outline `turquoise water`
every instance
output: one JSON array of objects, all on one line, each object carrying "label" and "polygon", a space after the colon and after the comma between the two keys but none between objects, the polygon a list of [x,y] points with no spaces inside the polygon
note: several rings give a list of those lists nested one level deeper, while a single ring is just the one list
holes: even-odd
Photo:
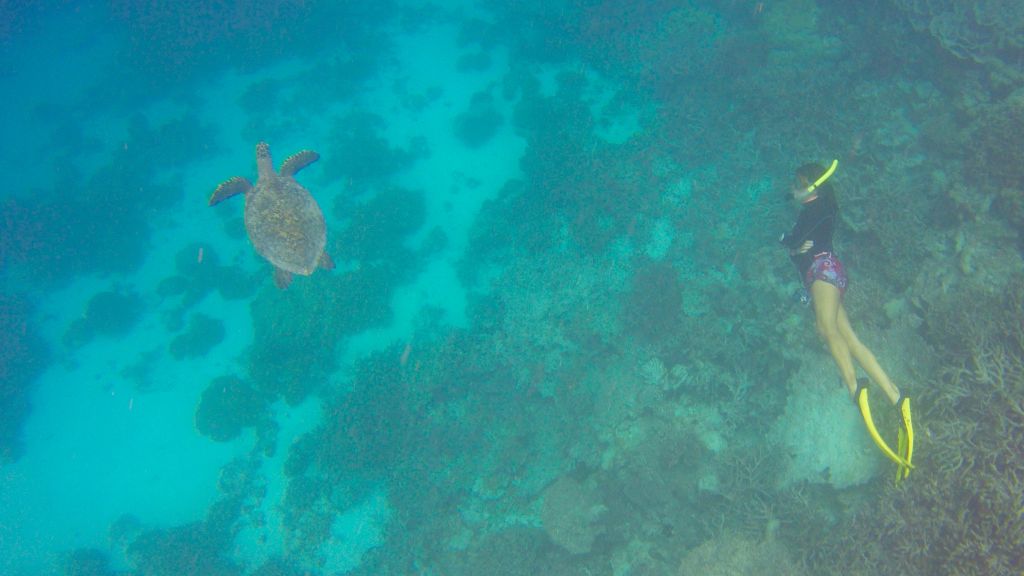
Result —
[{"label": "turquoise water", "polygon": [[[1020,574],[1024,566],[1024,179],[1024,14],[1014,3],[893,0],[651,1],[609,0],[260,2],[0,4],[0,214],[0,575],[609,575]],[[852,282],[843,302],[858,334],[915,407],[915,469],[904,482],[869,437],[806,308],[791,300],[800,283],[776,238],[794,223],[798,208],[784,201],[799,165],[833,160],[841,217],[835,240]],[[243,197],[206,205],[216,185],[235,175],[256,181],[255,147],[268,142],[276,169],[298,150],[314,149],[321,158],[295,175],[322,209],[333,268],[295,277],[284,291],[247,237]],[[873,417],[885,441],[896,447],[897,415],[873,386]]]}]

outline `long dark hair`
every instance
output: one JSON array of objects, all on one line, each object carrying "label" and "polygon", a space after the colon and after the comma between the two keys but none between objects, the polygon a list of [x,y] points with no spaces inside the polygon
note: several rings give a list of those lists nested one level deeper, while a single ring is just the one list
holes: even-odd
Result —
[{"label": "long dark hair", "polygon": [[[812,184],[826,172],[826,168],[817,163],[807,163],[796,169],[796,176],[806,179],[809,185]],[[836,194],[830,179],[823,183],[815,189],[819,197],[824,198],[836,204]]]}]

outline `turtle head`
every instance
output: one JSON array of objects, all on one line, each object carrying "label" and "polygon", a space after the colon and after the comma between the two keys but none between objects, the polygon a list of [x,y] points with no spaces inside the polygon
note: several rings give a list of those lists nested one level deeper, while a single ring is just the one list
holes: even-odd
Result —
[{"label": "turtle head", "polygon": [[272,160],[270,153],[269,145],[265,142],[259,142],[256,147],[256,156],[258,172],[259,177],[269,176],[274,172]]}]

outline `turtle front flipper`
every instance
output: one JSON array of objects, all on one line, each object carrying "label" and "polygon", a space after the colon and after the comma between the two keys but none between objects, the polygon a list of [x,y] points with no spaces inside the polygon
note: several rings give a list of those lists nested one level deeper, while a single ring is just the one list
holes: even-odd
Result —
[{"label": "turtle front flipper", "polygon": [[280,172],[280,176],[292,176],[305,167],[319,159],[319,154],[311,150],[303,150],[289,157],[282,165]]},{"label": "turtle front flipper", "polygon": [[274,283],[277,288],[283,290],[288,288],[292,280],[292,274],[282,269],[275,266],[274,269]]},{"label": "turtle front flipper", "polygon": [[233,177],[219,185],[210,197],[208,205],[213,206],[227,199],[240,193],[247,193],[252,187],[251,183],[246,179],[242,177]]},{"label": "turtle front flipper", "polygon": [[335,264],[332,259],[327,252],[323,252],[320,257],[318,263],[319,267],[326,270],[332,270],[335,268]]}]

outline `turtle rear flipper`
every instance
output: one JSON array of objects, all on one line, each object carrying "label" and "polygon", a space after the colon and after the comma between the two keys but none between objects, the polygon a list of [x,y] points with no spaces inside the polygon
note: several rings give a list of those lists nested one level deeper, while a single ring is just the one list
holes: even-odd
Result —
[{"label": "turtle rear flipper", "polygon": [[328,270],[332,270],[335,268],[335,264],[332,259],[327,252],[323,252],[320,257],[318,262],[318,266],[323,269]]},{"label": "turtle rear flipper", "polygon": [[319,154],[311,150],[304,150],[291,155],[282,165],[280,171],[280,175],[284,177],[292,176],[305,167],[319,159]]},{"label": "turtle rear flipper", "polygon": [[219,185],[210,197],[208,205],[213,206],[227,199],[240,193],[247,193],[252,187],[251,183],[246,179],[242,177],[233,177]]},{"label": "turtle rear flipper", "polygon": [[275,266],[273,275],[275,286],[279,289],[283,290],[288,288],[292,280],[292,274],[289,272]]}]

